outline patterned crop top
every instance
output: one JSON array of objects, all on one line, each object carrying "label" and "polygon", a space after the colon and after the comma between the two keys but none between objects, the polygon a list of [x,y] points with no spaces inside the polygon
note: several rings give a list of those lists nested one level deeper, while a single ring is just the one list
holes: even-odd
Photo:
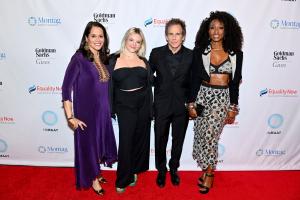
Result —
[{"label": "patterned crop top", "polygon": [[220,64],[219,65],[215,65],[211,63],[210,64],[210,69],[209,67],[210,73],[211,74],[232,74],[232,67],[229,57],[227,59]]}]

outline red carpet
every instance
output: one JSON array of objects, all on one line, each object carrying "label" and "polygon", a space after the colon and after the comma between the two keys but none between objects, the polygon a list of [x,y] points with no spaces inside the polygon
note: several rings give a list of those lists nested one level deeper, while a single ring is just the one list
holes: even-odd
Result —
[{"label": "red carpet", "polygon": [[59,200],[63,199],[67,200],[78,199],[83,200],[87,199],[91,200],[96,199],[116,199],[127,200],[131,199],[136,200],[150,200],[154,199],[165,200],[174,200],[178,199],[183,200],[197,199],[210,200],[300,200],[300,171],[262,171],[222,172],[220,171],[216,172],[214,186],[208,194],[204,195],[199,193],[196,184],[199,172],[195,172],[180,171],[181,185],[176,187],[171,184],[169,174],[167,177],[167,183],[165,188],[161,189],[156,186],[155,181],[157,172],[153,171],[147,172],[139,175],[136,187],[128,187],[124,194],[117,194],[114,189],[115,171],[104,171],[103,174],[110,183],[102,184],[107,193],[102,197],[96,195],[91,189],[86,191],[76,191],[74,184],[73,168],[36,167],[16,166],[0,166],[0,200],[24,200],[28,199],[45,200]]}]

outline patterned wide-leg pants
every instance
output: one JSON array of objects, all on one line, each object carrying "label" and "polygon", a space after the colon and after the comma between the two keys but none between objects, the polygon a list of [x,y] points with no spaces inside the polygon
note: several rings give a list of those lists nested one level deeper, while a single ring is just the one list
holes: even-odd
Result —
[{"label": "patterned wide-leg pants", "polygon": [[229,90],[227,86],[218,86],[206,85],[202,84],[199,91],[197,96],[196,103],[204,106],[205,107],[201,115],[196,118],[194,122],[194,135],[193,154],[193,159],[197,161],[198,166],[200,166],[204,170],[210,165],[214,169],[216,168],[218,156],[218,142],[225,123],[224,123],[227,116],[227,110],[229,106],[230,102],[229,97]]}]

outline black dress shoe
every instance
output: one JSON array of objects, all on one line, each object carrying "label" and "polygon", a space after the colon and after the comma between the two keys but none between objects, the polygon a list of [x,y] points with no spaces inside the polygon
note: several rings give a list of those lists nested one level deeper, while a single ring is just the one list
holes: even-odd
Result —
[{"label": "black dress shoe", "polygon": [[166,175],[167,174],[163,172],[159,172],[156,179],[156,184],[161,188],[163,188],[165,185]]},{"label": "black dress shoe", "polygon": [[177,170],[170,170],[171,180],[172,184],[176,186],[180,184],[180,179],[177,173]]}]

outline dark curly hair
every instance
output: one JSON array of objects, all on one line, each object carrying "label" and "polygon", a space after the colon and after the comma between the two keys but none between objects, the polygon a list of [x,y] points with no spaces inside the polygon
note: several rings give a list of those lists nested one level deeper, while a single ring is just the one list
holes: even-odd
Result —
[{"label": "dark curly hair", "polygon": [[209,17],[204,19],[201,24],[196,36],[195,43],[195,48],[199,48],[202,51],[204,51],[210,43],[209,33],[208,35],[209,27],[211,22],[216,19],[223,23],[224,25],[224,31],[223,47],[226,52],[231,51],[232,51],[236,52],[241,51],[243,43],[243,35],[241,29],[238,22],[235,17],[228,13],[223,11],[214,11],[216,12],[211,12]]},{"label": "dark curly hair", "polygon": [[105,28],[101,23],[94,21],[90,21],[86,26],[84,31],[78,51],[82,52],[83,56],[93,63],[94,59],[93,54],[90,50],[87,50],[84,48],[86,44],[86,37],[90,34],[92,27],[98,27],[102,29],[103,30],[104,38],[104,43],[102,47],[99,51],[99,56],[101,61],[105,64],[107,64],[108,60],[108,56],[110,51],[108,47],[109,45],[109,40],[107,32]]}]

